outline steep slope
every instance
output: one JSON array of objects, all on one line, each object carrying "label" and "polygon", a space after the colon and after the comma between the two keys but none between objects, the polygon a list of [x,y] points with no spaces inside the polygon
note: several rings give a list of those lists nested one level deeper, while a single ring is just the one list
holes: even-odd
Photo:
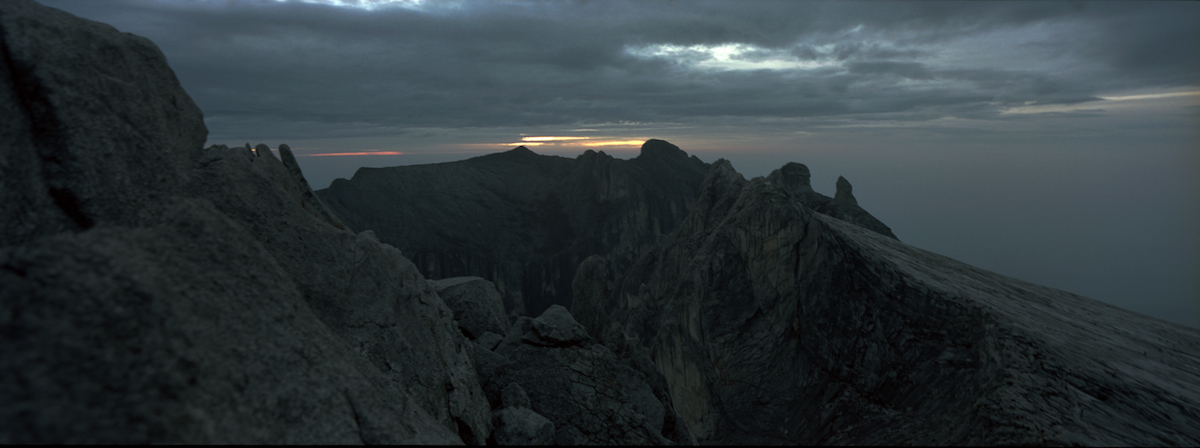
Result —
[{"label": "steep slope", "polygon": [[401,252],[366,233],[353,234],[315,199],[286,145],[280,147],[281,161],[266,148],[201,148],[207,133],[199,110],[179,85],[160,51],[147,40],[25,0],[0,2],[0,271],[0,443],[484,443],[491,432],[491,411],[451,312]]},{"label": "steep slope", "polygon": [[458,162],[385,168],[362,168],[349,180],[338,179],[327,189],[315,192],[351,228],[373,230],[381,241],[398,247],[430,278],[477,276],[493,281],[504,297],[507,309],[521,315],[537,315],[554,303],[570,307],[571,282],[577,265],[587,256],[604,253],[615,266],[627,267],[662,234],[672,231],[684,217],[708,166],[665,141],[649,140],[635,160],[618,160],[602,152],[588,151],[575,159],[538,155],[524,147]]},{"label": "steep slope", "polygon": [[[1072,294],[1001,276],[911,246],[810,209],[803,193],[775,175],[746,182],[727,162],[717,161],[708,174],[695,207],[679,228],[626,272],[610,299],[607,327],[645,344],[669,384],[674,406],[697,439],[709,442],[781,444],[992,444],[1197,445],[1200,436],[1200,331],[1153,319]],[[591,291],[583,279],[578,290]]]}]

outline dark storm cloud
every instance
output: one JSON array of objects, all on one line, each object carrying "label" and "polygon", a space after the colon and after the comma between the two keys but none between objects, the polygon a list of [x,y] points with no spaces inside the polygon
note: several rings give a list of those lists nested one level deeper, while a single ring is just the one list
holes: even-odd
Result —
[{"label": "dark storm cloud", "polygon": [[[148,37],[160,45],[218,136],[267,133],[300,136],[403,134],[410,128],[502,127],[656,121],[671,122],[743,116],[776,117],[840,116],[846,119],[878,119],[880,114],[894,113],[899,120],[932,119],[964,113],[977,118],[998,117],[1001,108],[1032,104],[1066,104],[1094,100],[1106,90],[1197,85],[1197,8],[1190,4],[970,3],[663,2],[469,2],[425,9],[379,8],[371,11],[298,2],[172,2],[145,0],[83,1],[43,1]],[[750,46],[731,61],[826,64],[802,69],[703,69],[715,56],[699,47],[735,43]],[[1007,32],[1032,42],[1012,43],[1005,59],[983,68],[961,58],[983,58],[999,48],[972,46],[972,37]],[[1064,61],[1076,61],[1087,68],[1063,69]],[[674,46],[669,54],[652,54],[665,45]]]}]

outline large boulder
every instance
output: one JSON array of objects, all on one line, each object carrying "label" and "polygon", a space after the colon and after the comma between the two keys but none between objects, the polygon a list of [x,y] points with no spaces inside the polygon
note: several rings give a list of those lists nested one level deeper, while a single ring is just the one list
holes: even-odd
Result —
[{"label": "large boulder", "polygon": [[201,152],[207,133],[200,111],[183,90],[159,49],[145,38],[123,33],[105,24],[89,21],[25,0],[15,0],[0,4],[0,37],[5,57],[0,59],[0,165],[0,245],[17,244],[66,230],[81,231],[103,222],[135,225],[157,219],[169,197],[186,181],[193,164]]},{"label": "large boulder", "polygon": [[201,115],[176,80],[160,52],[149,41],[24,0],[0,2],[0,34],[6,57],[0,60],[0,304],[0,422],[0,443],[485,443],[491,432],[491,409],[479,385],[466,341],[437,293],[397,249],[347,229],[312,192],[286,146],[280,148],[281,160],[267,147],[202,147],[206,134]]},{"label": "large boulder", "polygon": [[448,307],[453,311],[455,321],[469,339],[476,340],[488,333],[503,336],[510,325],[504,309],[502,298],[492,283],[479,277],[457,277],[441,280],[426,280],[431,284]]}]

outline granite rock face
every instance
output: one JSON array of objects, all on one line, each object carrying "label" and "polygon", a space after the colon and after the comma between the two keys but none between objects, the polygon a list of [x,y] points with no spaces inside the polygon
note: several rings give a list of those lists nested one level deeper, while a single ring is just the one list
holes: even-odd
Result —
[{"label": "granite rock face", "polygon": [[24,0],[0,2],[0,30],[5,58],[0,59],[0,208],[0,422],[0,443],[484,443],[491,433],[491,409],[479,385],[465,340],[438,294],[397,249],[346,229],[309,189],[287,147],[281,147],[282,162],[267,148],[202,147],[206,133],[200,112],[183,91],[159,51],[146,40]]},{"label": "granite rock face", "polygon": [[352,228],[373,230],[381,241],[399,248],[430,278],[479,276],[495,283],[511,316],[539,314],[553,304],[569,307],[576,267],[588,256],[600,254],[617,270],[629,266],[662,235],[671,231],[685,216],[707,169],[707,164],[662,140],[646,141],[638,158],[623,160],[589,150],[575,159],[538,155],[524,147],[458,162],[385,168],[360,168],[350,180],[338,179],[328,188],[315,193]]},{"label": "granite rock face", "polygon": [[[973,444],[1196,445],[1200,438],[1200,331],[1150,318],[1075,295],[998,275],[904,244],[881,232],[815,212],[799,166],[786,167],[766,178],[747,181],[726,162],[717,161],[708,174],[692,212],[675,231],[625,273],[615,292],[606,341],[627,338],[645,348],[667,383],[675,410],[701,443],[770,444]],[[833,202],[850,203],[848,184]]]}]

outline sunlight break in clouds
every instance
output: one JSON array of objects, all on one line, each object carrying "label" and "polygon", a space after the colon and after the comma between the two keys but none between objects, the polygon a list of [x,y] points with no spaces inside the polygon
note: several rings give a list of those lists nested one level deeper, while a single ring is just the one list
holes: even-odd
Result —
[{"label": "sunlight break in clouds", "polygon": [[605,146],[640,146],[645,143],[645,140],[624,140],[622,141],[605,141],[589,142],[585,142],[580,145],[588,147]]},{"label": "sunlight break in clouds", "polygon": [[718,45],[697,45],[683,46],[667,44],[658,44],[626,48],[626,52],[640,58],[663,58],[700,68],[720,70],[755,70],[766,69],[777,70],[800,69],[812,69],[837,65],[833,60],[799,60],[783,51],[766,49],[753,45],[741,43],[725,43]]},{"label": "sunlight break in clouds", "polygon": [[526,136],[521,138],[520,142],[493,144],[497,146],[509,147],[522,146],[532,147],[537,146],[552,146],[566,148],[597,147],[606,146],[630,146],[639,147],[649,138],[634,139],[615,137],[558,136]]},{"label": "sunlight break in clouds", "polygon": [[[412,9],[419,9],[427,2],[424,0],[297,0],[304,3],[323,4],[340,7],[348,7],[369,10],[373,10],[379,7],[388,7],[397,6]],[[278,2],[286,2],[290,0],[275,0]]]},{"label": "sunlight break in clouds", "polygon": [[581,140],[585,140],[592,139],[592,137],[582,137],[560,136],[531,136],[527,137],[523,137],[521,140],[524,142],[539,142],[558,141]]}]

